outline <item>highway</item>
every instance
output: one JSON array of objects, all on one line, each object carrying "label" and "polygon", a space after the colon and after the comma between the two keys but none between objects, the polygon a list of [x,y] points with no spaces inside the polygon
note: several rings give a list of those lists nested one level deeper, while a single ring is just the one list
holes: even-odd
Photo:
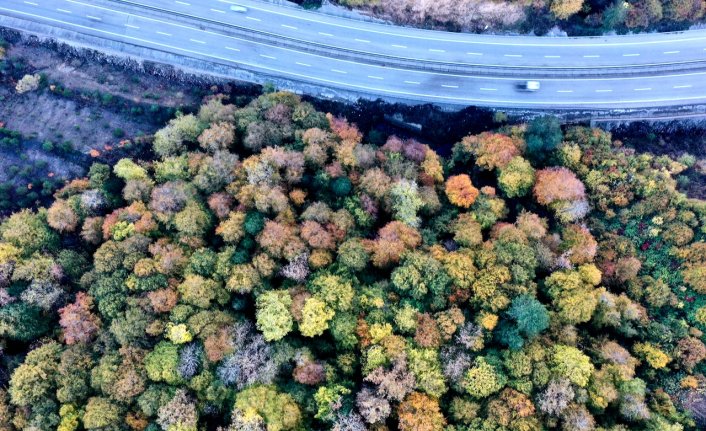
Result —
[{"label": "highway", "polygon": [[[234,65],[259,74],[330,88],[355,92],[370,97],[378,96],[416,102],[507,107],[578,109],[607,109],[688,105],[706,103],[706,31],[589,38],[547,38],[474,35],[420,30],[346,19],[250,0],[138,0],[134,1],[82,0],[4,0],[0,5],[0,26],[4,16],[40,23],[88,35],[223,64]],[[517,84],[532,77],[541,80],[542,88],[534,93],[517,91]],[[233,3],[249,8],[246,13],[233,12],[228,9]]]}]

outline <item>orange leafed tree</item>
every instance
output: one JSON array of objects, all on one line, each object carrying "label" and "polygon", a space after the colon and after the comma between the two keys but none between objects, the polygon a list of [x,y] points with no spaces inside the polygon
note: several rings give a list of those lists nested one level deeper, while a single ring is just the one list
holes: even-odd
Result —
[{"label": "orange leafed tree", "polygon": [[209,128],[204,130],[198,138],[198,141],[202,148],[211,151],[226,150],[233,142],[235,138],[235,127],[229,123],[222,122],[213,124]]},{"label": "orange leafed tree", "polygon": [[498,423],[506,427],[510,426],[511,423],[520,419],[534,415],[535,411],[535,407],[531,400],[524,394],[510,388],[507,388],[503,390],[498,398],[491,401],[488,405],[489,416],[493,417]]},{"label": "orange leafed tree", "polygon": [[392,221],[379,230],[377,240],[365,240],[364,245],[372,255],[372,263],[378,267],[385,267],[391,263],[395,263],[399,261],[400,257],[404,252],[415,248],[421,244],[421,236],[417,230],[399,221]]},{"label": "orange leafed tree", "polygon": [[515,157],[521,155],[522,151],[524,147],[524,143],[521,139],[498,133],[484,132],[478,135],[467,136],[462,140],[461,145],[469,150],[476,158],[476,165],[484,169],[489,170],[498,168],[502,169]]},{"label": "orange leafed tree", "polygon": [[49,225],[53,228],[61,232],[71,232],[75,230],[79,221],[78,217],[66,200],[56,200],[48,210],[47,219]]},{"label": "orange leafed tree", "polygon": [[557,201],[572,201],[584,199],[585,195],[585,188],[583,183],[568,169],[561,167],[552,167],[541,170],[536,173],[536,182],[534,188],[534,196],[540,204],[547,205]]},{"label": "orange leafed tree", "polygon": [[446,424],[446,420],[440,410],[438,400],[419,392],[413,392],[400,404],[398,412],[399,416],[399,429],[403,431],[441,431]]},{"label": "orange leafed tree", "polygon": [[76,296],[75,302],[64,307],[59,310],[60,318],[59,322],[62,327],[66,344],[87,343],[91,341],[98,331],[100,326],[100,319],[90,311],[94,300],[88,295],[83,292],[79,292]]},{"label": "orange leafed tree", "polygon": [[469,176],[465,174],[452,176],[447,179],[445,187],[445,191],[450,202],[455,205],[465,208],[469,208],[475,201],[479,194],[478,189],[474,187]]}]

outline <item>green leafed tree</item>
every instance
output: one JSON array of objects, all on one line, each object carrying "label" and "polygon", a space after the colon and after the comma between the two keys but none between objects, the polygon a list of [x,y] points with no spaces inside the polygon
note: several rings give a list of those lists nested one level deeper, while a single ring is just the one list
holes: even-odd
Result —
[{"label": "green leafed tree", "polygon": [[291,331],[293,326],[293,319],[290,309],[292,302],[291,296],[287,290],[276,290],[265,292],[258,297],[256,303],[257,311],[256,313],[257,327],[263,334],[264,338],[268,341],[276,341],[281,339]]},{"label": "green leafed tree", "polygon": [[503,372],[495,366],[490,363],[483,357],[477,357],[473,366],[466,372],[463,378],[462,385],[468,394],[475,398],[484,398],[494,393],[498,392],[504,387],[507,382],[507,378]]},{"label": "green leafed tree", "polygon": [[524,196],[529,192],[534,184],[535,176],[535,170],[529,162],[518,155],[510,161],[500,172],[498,178],[498,185],[508,198],[512,198]]},{"label": "green leafed tree", "polygon": [[178,371],[179,359],[179,346],[166,341],[162,341],[145,357],[144,364],[147,375],[151,380],[159,382],[161,381],[170,384],[175,384],[181,381]]},{"label": "green leafed tree", "polygon": [[247,414],[260,416],[265,423],[267,431],[282,431],[295,430],[300,425],[301,415],[300,408],[290,394],[278,392],[274,386],[256,386],[247,388],[236,395],[235,408]]}]

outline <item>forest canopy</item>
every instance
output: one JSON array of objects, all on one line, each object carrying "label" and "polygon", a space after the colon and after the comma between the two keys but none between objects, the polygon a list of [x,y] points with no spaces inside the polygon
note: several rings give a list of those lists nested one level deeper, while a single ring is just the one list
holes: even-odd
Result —
[{"label": "forest canopy", "polygon": [[674,177],[689,166],[663,156],[636,153],[597,128],[570,127],[561,133],[546,118],[463,138],[445,158],[423,143],[390,135],[381,147],[371,144],[353,123],[317,110],[294,94],[273,91],[240,108],[221,96],[209,97],[195,114],[179,114],[154,136],[154,160],[122,159],[113,166],[95,163],[86,178],[73,180],[57,192],[50,208],[17,211],[0,224],[0,430],[269,431],[307,430],[498,431],[626,431],[675,431],[697,429],[706,414],[706,345],[706,204],[677,192]]}]

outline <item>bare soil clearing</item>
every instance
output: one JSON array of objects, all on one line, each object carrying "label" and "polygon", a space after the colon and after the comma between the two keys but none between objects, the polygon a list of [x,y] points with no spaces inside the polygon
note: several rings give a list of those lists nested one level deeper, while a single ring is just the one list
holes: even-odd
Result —
[{"label": "bare soil clearing", "polygon": [[144,116],[130,116],[87,100],[80,95],[88,93],[108,95],[138,104],[147,104],[180,109],[187,109],[199,103],[201,95],[191,90],[192,86],[177,82],[172,82],[146,74],[140,75],[116,68],[110,68],[81,59],[66,59],[50,48],[19,43],[11,46],[6,56],[13,61],[24,63],[28,71],[45,75],[48,83],[60,83],[62,90],[68,89],[73,98],[64,91],[54,93],[51,89],[18,95],[9,81],[0,88],[3,102],[0,106],[0,121],[5,122],[6,127],[43,141],[48,139],[54,142],[71,141],[77,150],[86,153],[92,149],[98,149],[117,144],[121,140],[152,133],[160,126]]}]

